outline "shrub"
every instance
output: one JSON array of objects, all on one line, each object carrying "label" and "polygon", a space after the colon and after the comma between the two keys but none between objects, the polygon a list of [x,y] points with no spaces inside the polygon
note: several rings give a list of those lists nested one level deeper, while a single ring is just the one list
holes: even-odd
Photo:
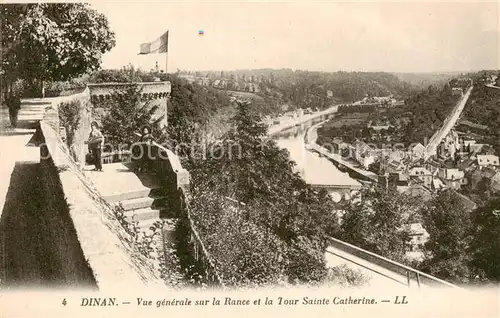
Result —
[{"label": "shrub", "polygon": [[359,270],[355,270],[348,268],[345,264],[341,264],[343,265],[333,267],[328,269],[327,276],[325,280],[327,285],[332,285],[344,287],[360,287],[365,285],[370,282],[370,277],[366,276]]},{"label": "shrub", "polygon": [[80,101],[75,100],[68,102],[64,102],[59,105],[59,115],[60,125],[65,128],[66,132],[66,143],[69,149],[73,143],[75,132],[78,127],[80,122],[81,116],[80,112],[82,107]]},{"label": "shrub", "polygon": [[[172,246],[165,246],[162,231],[166,221],[162,220],[157,221],[149,227],[149,231],[142,231],[139,225],[139,221],[129,219],[124,213],[124,209],[121,203],[114,207],[113,211],[116,218],[129,236],[128,241],[137,252],[147,259],[158,260],[160,276],[167,285],[181,287],[185,282],[180,270],[180,261]],[[162,241],[163,245],[158,246],[156,243],[158,236],[162,237]]]},{"label": "shrub", "polygon": [[163,132],[161,122],[164,117],[154,118],[159,106],[152,104],[152,102],[142,97],[142,88],[136,85],[130,85],[118,91],[112,92],[107,111],[102,119],[102,130],[106,137],[108,142],[117,148],[121,145],[126,144],[130,144],[137,139],[136,132],[142,132],[143,127],[148,126],[152,134],[157,141],[161,139]]},{"label": "shrub", "polygon": [[45,86],[45,97],[50,97],[65,96],[75,94],[81,91],[86,87],[87,83],[82,79],[73,79],[68,81],[58,81],[45,83],[44,88]]}]

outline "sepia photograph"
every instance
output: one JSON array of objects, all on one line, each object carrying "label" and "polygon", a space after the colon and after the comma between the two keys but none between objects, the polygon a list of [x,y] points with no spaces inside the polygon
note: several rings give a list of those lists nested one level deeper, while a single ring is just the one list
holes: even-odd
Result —
[{"label": "sepia photograph", "polygon": [[207,317],[264,316],[386,316],[489,317],[500,317],[500,2],[459,1],[318,1],[90,1],[66,2],[1,2],[0,135],[0,317],[55,317],[69,314],[130,317],[199,316],[207,309]]}]

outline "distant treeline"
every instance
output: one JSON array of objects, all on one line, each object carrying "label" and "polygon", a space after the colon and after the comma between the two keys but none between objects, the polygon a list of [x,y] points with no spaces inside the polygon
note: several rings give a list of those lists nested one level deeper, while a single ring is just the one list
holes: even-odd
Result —
[{"label": "distant treeline", "polygon": [[353,102],[362,99],[367,96],[384,96],[393,95],[398,98],[403,98],[407,96],[413,91],[413,87],[409,84],[400,80],[392,74],[381,72],[318,72],[284,69],[262,69],[258,70],[242,70],[227,72],[200,72],[193,74],[201,76],[246,79],[260,82],[262,94],[267,95],[272,94],[277,95],[282,103],[286,103],[293,108],[316,108],[323,109],[334,103]]}]

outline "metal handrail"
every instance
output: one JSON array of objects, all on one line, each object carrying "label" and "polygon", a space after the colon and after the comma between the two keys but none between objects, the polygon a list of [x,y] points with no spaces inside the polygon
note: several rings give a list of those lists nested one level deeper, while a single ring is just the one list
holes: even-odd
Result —
[{"label": "metal handrail", "polygon": [[418,285],[420,286],[420,278],[424,277],[435,282],[449,287],[462,289],[463,288],[443,280],[420,271],[410,267],[394,261],[369,251],[363,249],[332,237],[329,237],[329,241],[330,240],[338,244],[343,245],[360,252],[371,256],[379,260],[390,264],[394,266],[405,270],[407,274],[408,284],[409,285],[410,278],[409,273],[415,273],[416,275]]}]

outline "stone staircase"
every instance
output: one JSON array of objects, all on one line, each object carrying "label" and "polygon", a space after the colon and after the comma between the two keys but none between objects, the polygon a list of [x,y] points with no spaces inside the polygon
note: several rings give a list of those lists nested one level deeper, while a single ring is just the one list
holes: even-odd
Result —
[{"label": "stone staircase", "polygon": [[150,227],[163,219],[169,219],[162,227],[162,236],[156,236],[158,244],[164,244],[163,238],[169,240],[173,238],[176,220],[169,218],[170,211],[166,194],[161,186],[159,181],[152,176],[147,174],[138,174],[134,173],[132,167],[128,164],[119,162],[119,163],[104,164],[102,172],[90,171],[95,167],[89,165],[84,168],[85,173],[91,180],[106,201],[113,205],[121,204],[124,210],[124,214],[130,222],[136,221],[141,233],[149,236],[152,232]]},{"label": "stone staircase", "polygon": [[106,197],[105,195],[104,199],[113,204],[121,204],[125,212],[124,213],[127,218],[131,221],[138,221],[138,225],[142,230],[147,231],[155,222],[160,221],[160,213],[167,208],[166,205],[166,198],[162,194],[162,188],[154,188],[140,191],[133,191]]},{"label": "stone staircase", "polygon": [[[47,108],[51,106],[51,102],[46,100],[40,99],[34,100],[21,100],[21,108],[18,114],[18,129],[34,129],[39,121],[43,119],[44,114]],[[10,129],[9,113],[7,107],[0,106],[0,129],[3,130]]]},{"label": "stone staircase", "polygon": [[130,222],[135,222],[140,231],[139,240],[141,240],[146,236],[152,234],[156,222],[161,222],[161,235],[156,235],[153,240],[154,245],[161,248],[158,252],[163,253],[167,255],[173,251],[175,239],[175,230],[177,219],[173,218],[162,218],[162,216],[169,214],[168,202],[163,189],[158,187],[149,189],[126,192],[119,195],[105,196],[104,199],[114,205],[121,204],[124,210],[124,214]]}]

